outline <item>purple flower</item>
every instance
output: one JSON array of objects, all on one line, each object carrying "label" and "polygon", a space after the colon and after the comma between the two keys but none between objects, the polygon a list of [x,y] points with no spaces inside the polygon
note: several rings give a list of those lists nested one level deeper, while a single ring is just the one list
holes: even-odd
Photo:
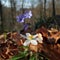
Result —
[{"label": "purple flower", "polygon": [[26,23],[25,25],[24,23],[24,29],[25,31],[29,28],[31,24],[30,23]]},{"label": "purple flower", "polygon": [[31,18],[32,16],[32,12],[30,11],[26,11],[24,14],[25,18]]},{"label": "purple flower", "polygon": [[17,22],[23,23],[26,17],[27,18],[31,18],[32,16],[32,12],[30,11],[26,11],[25,13],[20,15],[15,18],[17,18]]},{"label": "purple flower", "polygon": [[25,24],[24,27],[25,32],[28,28],[29,27],[28,24]]},{"label": "purple flower", "polygon": [[25,18],[24,17],[23,13],[22,15],[17,16],[16,19],[17,17],[17,22],[23,23]]}]

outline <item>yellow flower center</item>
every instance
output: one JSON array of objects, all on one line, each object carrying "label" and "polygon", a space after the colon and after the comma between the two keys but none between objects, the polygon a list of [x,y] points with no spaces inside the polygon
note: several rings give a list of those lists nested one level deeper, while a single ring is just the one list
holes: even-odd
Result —
[{"label": "yellow flower center", "polygon": [[29,35],[29,40],[32,40],[33,38],[32,34],[30,37]]}]

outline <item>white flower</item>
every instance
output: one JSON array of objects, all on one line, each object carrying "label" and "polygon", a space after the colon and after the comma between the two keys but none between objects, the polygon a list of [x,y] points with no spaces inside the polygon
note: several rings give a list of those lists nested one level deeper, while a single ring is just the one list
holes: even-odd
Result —
[{"label": "white flower", "polygon": [[37,45],[39,43],[37,42],[38,40],[41,44],[43,39],[41,34],[40,33],[35,35],[31,35],[30,33],[26,33],[26,36],[22,35],[21,36],[27,39],[24,43],[23,45],[26,46],[28,46],[30,43],[34,45]]},{"label": "white flower", "polygon": [[43,43],[43,38],[41,33],[38,33],[37,36],[36,40],[40,43]]},{"label": "white flower", "polygon": [[27,46],[31,43],[31,44],[36,45],[38,44],[36,40],[35,41],[33,35],[29,34],[31,33],[26,33],[26,37],[27,39],[24,43],[24,44],[22,45]]},{"label": "white flower", "polygon": [[31,42],[31,44],[36,45],[38,44],[36,40],[26,40],[23,45],[26,46],[28,46]]}]

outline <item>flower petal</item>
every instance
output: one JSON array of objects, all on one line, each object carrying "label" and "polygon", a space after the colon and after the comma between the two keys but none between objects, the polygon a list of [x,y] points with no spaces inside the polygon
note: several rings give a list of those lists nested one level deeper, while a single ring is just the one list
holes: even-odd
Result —
[{"label": "flower petal", "polygon": [[43,36],[42,35],[40,32],[38,35],[39,38]]},{"label": "flower petal", "polygon": [[41,38],[36,38],[36,39],[39,43],[43,43],[43,37],[39,37]]},{"label": "flower petal", "polygon": [[38,36],[38,35],[37,34],[32,37],[35,38]]},{"label": "flower petal", "polygon": [[27,38],[30,36],[32,35],[30,33],[26,33]]},{"label": "flower petal", "polygon": [[31,44],[36,45],[38,44],[36,40],[31,40],[31,42],[30,40]]},{"label": "flower petal", "polygon": [[28,28],[29,27],[28,24],[24,24],[24,30],[26,31]]},{"label": "flower petal", "polygon": [[30,11],[25,11],[24,15],[26,19],[27,18],[31,18],[32,16],[32,12]]},{"label": "flower petal", "polygon": [[38,40],[39,43],[43,43],[43,41],[42,40]]},{"label": "flower petal", "polygon": [[30,40],[26,40],[23,45],[26,46],[28,46],[30,44]]},{"label": "flower petal", "polygon": [[26,36],[21,34],[20,35],[21,37],[26,38]]}]

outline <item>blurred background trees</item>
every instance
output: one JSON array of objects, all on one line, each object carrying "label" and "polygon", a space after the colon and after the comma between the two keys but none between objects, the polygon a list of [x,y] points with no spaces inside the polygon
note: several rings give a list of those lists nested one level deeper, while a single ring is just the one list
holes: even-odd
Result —
[{"label": "blurred background trees", "polygon": [[[26,21],[25,19],[26,23],[30,23],[33,29],[33,26],[35,29],[36,26],[39,27],[43,25],[44,25],[45,27],[46,23],[49,28],[50,24],[55,24],[56,23],[58,27],[60,24],[60,20],[59,22],[60,16],[60,0],[28,0],[30,1],[24,0],[0,0],[0,33],[6,31],[6,32],[16,30],[16,31],[20,31],[23,27],[23,24],[17,22],[16,20],[16,16],[20,14],[24,13],[24,11],[29,10],[31,10],[33,14],[32,18],[30,19],[26,19]],[[54,16],[54,20],[53,18]]]}]

